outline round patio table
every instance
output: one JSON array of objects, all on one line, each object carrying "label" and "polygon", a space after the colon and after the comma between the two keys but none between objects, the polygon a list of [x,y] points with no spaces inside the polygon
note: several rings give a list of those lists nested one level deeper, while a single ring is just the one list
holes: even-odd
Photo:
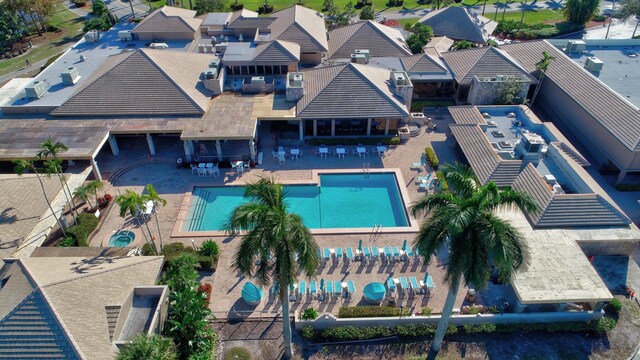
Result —
[{"label": "round patio table", "polygon": [[380,304],[384,298],[386,294],[386,290],[385,286],[381,283],[377,282],[373,282],[366,285],[363,290],[363,295],[366,301],[373,304]]},{"label": "round patio table", "polygon": [[242,299],[249,305],[254,306],[259,304],[261,300],[262,296],[262,289],[250,282],[246,282],[242,289]]}]

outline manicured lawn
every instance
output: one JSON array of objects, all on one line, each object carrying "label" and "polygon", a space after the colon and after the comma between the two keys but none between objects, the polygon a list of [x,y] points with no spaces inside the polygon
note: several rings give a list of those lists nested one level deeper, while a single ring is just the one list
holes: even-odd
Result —
[{"label": "manicured lawn", "polygon": [[419,19],[420,18],[410,18],[406,19],[398,19],[398,20],[403,27],[407,25],[413,26]]},{"label": "manicured lawn", "polygon": [[[537,11],[526,11],[524,18],[524,22],[528,24],[545,23],[550,23],[557,22],[565,20],[563,13],[561,11],[549,10],[541,10]],[[519,22],[522,16],[522,12],[509,13],[508,11],[505,15],[504,20],[511,20]],[[498,20],[502,20],[502,15],[501,12],[498,16]]]},{"label": "manicured lawn", "polygon": [[[268,0],[268,3],[275,6],[275,12],[291,6],[298,4],[298,1],[290,0]],[[372,0],[374,11],[378,12],[387,9],[402,10],[404,6],[389,8],[387,7],[388,0]],[[238,4],[244,4],[245,8],[256,11],[260,5],[264,5],[264,0],[238,0]],[[301,5],[320,11],[322,8],[324,0],[303,0]],[[404,8],[409,9],[425,8],[427,5],[419,5],[416,0],[405,0]],[[334,0],[334,4],[339,8],[340,12],[348,2],[348,0]],[[355,6],[356,1],[352,0]],[[229,3],[234,4],[233,0]],[[188,1],[186,1],[186,5],[188,6]]]},{"label": "manicured lawn", "polygon": [[33,43],[40,44],[34,49],[30,50],[27,54],[11,59],[0,61],[0,75],[4,75],[22,68],[26,65],[26,60],[33,64],[62,52],[64,45],[78,40],[84,24],[84,18],[77,15],[67,9],[61,3],[57,3],[55,8],[55,12],[51,19],[51,25],[55,26],[63,30],[58,33],[47,33],[43,35],[46,38],[42,39],[37,37],[33,39]]}]

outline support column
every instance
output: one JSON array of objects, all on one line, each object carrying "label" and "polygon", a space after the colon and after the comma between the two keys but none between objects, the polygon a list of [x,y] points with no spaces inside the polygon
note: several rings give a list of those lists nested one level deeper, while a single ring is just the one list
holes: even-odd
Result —
[{"label": "support column", "polygon": [[622,182],[627,174],[627,170],[621,170],[617,178],[616,185]]},{"label": "support column", "polygon": [[385,129],[384,134],[385,136],[388,135],[389,129],[389,125],[390,121],[389,118],[386,118],[385,121]]},{"label": "support column", "polygon": [[190,140],[184,140],[183,143],[183,145],[185,153],[186,160],[187,162],[191,162],[193,158],[194,151],[193,146],[193,142]]},{"label": "support column", "polygon": [[92,158],[91,161],[94,177],[98,180],[102,181],[102,176],[99,169],[98,165],[95,159]]},{"label": "support column", "polygon": [[318,132],[317,131],[317,120],[314,119],[313,122],[313,136],[316,137]]},{"label": "support column", "polygon": [[526,307],[525,305],[521,304],[519,300],[517,300],[515,306],[514,312],[517,313],[523,313]]},{"label": "support column", "polygon": [[150,152],[150,155],[154,156],[156,155],[156,151],[152,136],[150,133],[147,133],[146,136]]},{"label": "support column", "polygon": [[117,141],[114,135],[109,135],[108,139],[112,152],[112,153],[114,156],[118,156],[119,154],[119,148],[117,142]]},{"label": "support column", "polygon": [[251,161],[255,162],[256,160],[256,153],[255,144],[253,140],[249,140],[249,144],[250,154]]},{"label": "support column", "polygon": [[373,119],[369,118],[367,120],[367,136],[370,136],[371,134],[371,128],[372,120]]},{"label": "support column", "polygon": [[331,122],[331,135],[332,137],[335,136],[335,119],[332,119]]},{"label": "support column", "polygon": [[222,161],[223,160],[222,156],[222,152],[220,140],[217,140],[215,141],[217,154],[218,160],[218,161]]},{"label": "support column", "polygon": [[304,141],[304,125],[303,127],[304,120],[300,120],[299,123],[299,139],[301,142]]}]

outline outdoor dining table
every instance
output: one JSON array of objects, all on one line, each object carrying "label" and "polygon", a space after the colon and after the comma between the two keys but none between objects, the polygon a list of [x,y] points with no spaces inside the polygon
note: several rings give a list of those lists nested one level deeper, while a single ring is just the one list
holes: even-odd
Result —
[{"label": "outdoor dining table", "polygon": [[356,149],[360,157],[366,157],[366,148],[364,147],[357,147],[357,149]]},{"label": "outdoor dining table", "polygon": [[319,147],[319,152],[321,157],[327,157],[328,152],[329,154],[329,149],[325,147],[321,147],[320,149]]},{"label": "outdoor dining table", "polygon": [[[297,159],[298,158],[300,154],[300,150],[298,149],[291,149],[290,152],[291,156],[293,159]],[[280,153],[279,154],[280,156]]]},{"label": "outdoor dining table", "polygon": [[336,148],[336,154],[337,154],[339,158],[344,158],[346,153],[346,152],[345,148]]},{"label": "outdoor dining table", "polygon": [[385,154],[383,153],[387,151],[387,148],[383,146],[377,146],[377,150],[380,155]]}]

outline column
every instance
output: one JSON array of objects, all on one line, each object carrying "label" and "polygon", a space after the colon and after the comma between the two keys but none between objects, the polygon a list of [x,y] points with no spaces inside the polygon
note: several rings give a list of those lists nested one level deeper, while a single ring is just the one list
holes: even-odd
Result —
[{"label": "column", "polygon": [[390,124],[389,118],[386,118],[385,121],[385,129],[384,134],[385,136],[388,135],[389,129],[389,122]]},{"label": "column", "polygon": [[255,144],[253,140],[249,140],[249,144],[250,154],[251,161],[256,161],[256,153]]},{"label": "column", "polygon": [[112,153],[114,156],[118,156],[119,154],[119,148],[116,139],[114,135],[109,135],[108,139],[112,152]]},{"label": "column", "polygon": [[194,151],[193,146],[193,142],[190,140],[184,140],[183,143],[183,145],[185,153],[186,160],[187,162],[191,162]]},{"label": "column", "polygon": [[517,313],[523,313],[526,307],[526,305],[521,304],[519,300],[517,300],[515,305],[515,309],[514,312]]},{"label": "column", "polygon": [[332,137],[335,136],[335,119],[332,119],[331,122],[331,135]]},{"label": "column", "polygon": [[299,140],[302,142],[304,139],[304,128],[303,124],[304,120],[299,120]]},{"label": "column", "polygon": [[150,133],[147,133],[146,136],[150,152],[150,155],[154,156],[156,155],[156,151],[152,136]]},{"label": "column", "polygon": [[94,177],[98,180],[102,181],[102,177],[97,163],[93,157],[91,160],[91,161]]},{"label": "column", "polygon": [[617,178],[616,185],[622,182],[627,174],[627,170],[621,170]]},{"label": "column", "polygon": [[222,153],[221,145],[220,140],[217,140],[215,141],[217,154],[218,160],[218,161],[222,161],[223,160]]},{"label": "column", "polygon": [[313,136],[316,137],[317,135],[317,120],[314,119],[313,122]]},{"label": "column", "polygon": [[370,136],[371,134],[371,128],[372,120],[373,119],[369,118],[367,120],[367,136]]}]

